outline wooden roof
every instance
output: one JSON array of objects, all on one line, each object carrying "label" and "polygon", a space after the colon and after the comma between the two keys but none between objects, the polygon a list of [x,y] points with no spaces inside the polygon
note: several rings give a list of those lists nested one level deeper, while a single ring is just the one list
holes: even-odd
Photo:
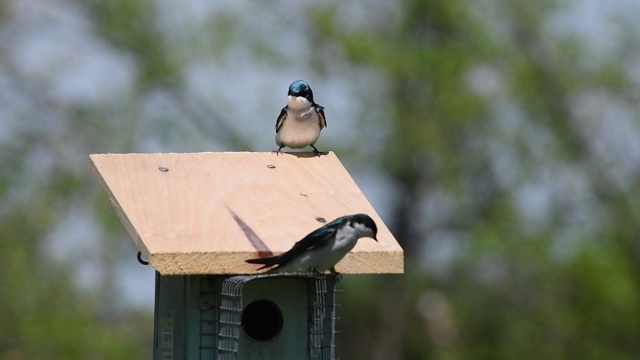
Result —
[{"label": "wooden roof", "polygon": [[288,250],[297,241],[313,230],[343,215],[362,213],[370,215],[378,226],[378,242],[365,238],[336,267],[340,273],[403,273],[403,251],[333,152],[319,157],[309,153],[282,153],[228,152],[220,153],[207,152],[203,153],[115,154],[90,154],[90,166],[107,192],[117,213],[138,248],[154,268],[163,275],[182,274],[255,274],[258,266],[245,263],[246,259],[257,257],[259,252],[277,254]]}]

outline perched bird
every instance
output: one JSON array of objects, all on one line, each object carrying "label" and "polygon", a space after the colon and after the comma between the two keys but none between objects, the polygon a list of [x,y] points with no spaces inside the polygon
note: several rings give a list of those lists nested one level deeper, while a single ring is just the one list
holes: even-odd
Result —
[{"label": "perched bird", "polygon": [[366,214],[356,214],[340,217],[308,234],[288,251],[280,255],[262,258],[246,260],[247,263],[264,265],[258,270],[276,266],[268,271],[268,273],[297,272],[303,272],[322,273],[329,269],[332,274],[337,274],[334,267],[356,244],[359,238],[370,237],[376,240],[377,228],[376,223]]},{"label": "perched bird", "polygon": [[295,149],[300,149],[310,145],[314,150],[315,155],[321,154],[314,145],[320,135],[321,130],[327,126],[324,111],[324,107],[314,102],[313,93],[309,85],[304,80],[295,80],[289,87],[287,99],[287,104],[281,111],[276,122],[276,133],[275,140],[279,148],[275,152],[279,154],[284,146]]}]

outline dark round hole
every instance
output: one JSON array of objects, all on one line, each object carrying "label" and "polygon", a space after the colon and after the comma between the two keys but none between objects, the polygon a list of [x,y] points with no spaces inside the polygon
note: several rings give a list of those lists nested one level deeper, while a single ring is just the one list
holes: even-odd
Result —
[{"label": "dark round hole", "polygon": [[242,314],[242,325],[246,333],[252,338],[258,341],[267,341],[277,336],[283,328],[283,319],[282,314],[278,307],[272,302],[265,300],[258,300],[247,305]]}]

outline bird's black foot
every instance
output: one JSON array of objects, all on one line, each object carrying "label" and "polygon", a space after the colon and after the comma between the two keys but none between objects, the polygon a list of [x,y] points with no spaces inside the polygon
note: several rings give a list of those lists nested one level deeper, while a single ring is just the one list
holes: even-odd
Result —
[{"label": "bird's black foot", "polygon": [[330,270],[331,274],[335,276],[336,278],[336,282],[337,282],[341,281],[342,277],[342,274],[337,272],[333,266]]},{"label": "bird's black foot", "polygon": [[309,145],[313,148],[313,152],[315,156],[327,155],[326,154],[328,153],[326,152],[322,152],[317,149],[314,145]]},{"label": "bird's black foot", "polygon": [[281,149],[284,147],[283,146],[279,147],[277,150],[273,150],[272,153],[276,153],[277,157],[280,153],[282,153]]}]

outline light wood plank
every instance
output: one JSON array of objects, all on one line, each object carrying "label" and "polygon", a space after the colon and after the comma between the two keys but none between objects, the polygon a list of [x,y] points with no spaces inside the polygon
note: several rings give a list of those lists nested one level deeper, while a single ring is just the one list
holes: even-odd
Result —
[{"label": "light wood plank", "polygon": [[243,261],[257,256],[257,250],[233,216],[234,212],[272,252],[277,254],[287,250],[297,241],[310,232],[324,224],[315,219],[323,218],[328,222],[346,214],[365,213],[371,216],[378,226],[378,242],[368,239],[361,239],[353,251],[338,264],[337,270],[346,273],[403,273],[403,252],[394,238],[333,152],[320,157],[307,153],[285,153],[278,155],[271,153],[230,152],[218,153],[199,153],[123,154],[90,154],[90,166],[108,193],[116,211],[137,247],[160,274],[242,274],[255,273],[257,267]]}]

